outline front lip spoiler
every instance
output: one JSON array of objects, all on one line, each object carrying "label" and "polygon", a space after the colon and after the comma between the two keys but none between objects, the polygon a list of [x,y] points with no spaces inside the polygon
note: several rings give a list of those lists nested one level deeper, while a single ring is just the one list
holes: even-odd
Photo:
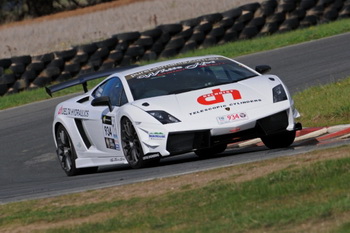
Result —
[{"label": "front lip spoiler", "polygon": [[294,126],[294,131],[302,130],[302,124],[299,122],[297,122]]}]

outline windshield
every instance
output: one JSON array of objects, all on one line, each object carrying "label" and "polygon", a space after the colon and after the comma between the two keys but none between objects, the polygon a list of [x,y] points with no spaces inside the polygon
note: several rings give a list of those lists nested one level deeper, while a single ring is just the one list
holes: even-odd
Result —
[{"label": "windshield", "polygon": [[126,76],[131,91],[135,100],[163,95],[176,94],[198,89],[229,83],[235,82],[252,77],[257,76],[257,74],[237,63],[221,57],[210,57],[212,58],[207,58],[183,62],[154,68],[150,70],[150,69]]}]

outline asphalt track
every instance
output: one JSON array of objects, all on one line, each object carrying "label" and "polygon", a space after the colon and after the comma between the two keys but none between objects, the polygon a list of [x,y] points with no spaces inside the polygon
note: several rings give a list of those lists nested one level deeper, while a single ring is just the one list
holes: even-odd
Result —
[{"label": "asphalt track", "polygon": [[[220,156],[204,160],[200,160],[192,153],[165,159],[156,167],[134,170],[126,166],[117,166],[101,168],[98,173],[83,175],[75,177],[67,177],[57,163],[51,131],[51,124],[55,105],[68,97],[64,97],[31,104],[21,107],[0,111],[0,203],[57,195],[85,190],[137,182],[156,178],[188,173],[223,166],[245,163],[258,160],[301,153],[321,147],[312,143],[306,144],[295,143],[291,148],[276,150],[268,150],[264,147],[231,148]],[[332,82],[350,76],[350,33],[274,50],[236,58],[238,60],[252,67],[261,64],[268,64],[272,66],[272,73],[282,78],[293,94],[310,86]],[[326,143],[323,147],[339,145],[344,143],[349,144],[349,140]]]}]

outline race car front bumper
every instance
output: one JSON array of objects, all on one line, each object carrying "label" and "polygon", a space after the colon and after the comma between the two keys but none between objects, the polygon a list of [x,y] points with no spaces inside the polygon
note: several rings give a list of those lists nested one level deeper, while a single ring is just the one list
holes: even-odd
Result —
[{"label": "race car front bumper", "polygon": [[[244,130],[226,134],[218,135],[213,136],[211,133],[212,129],[200,130],[193,131],[171,132],[169,134],[167,140],[166,150],[171,154],[169,155],[174,155],[192,151],[199,149],[203,149],[212,147],[218,145],[222,144],[226,144],[257,138],[268,135],[275,134],[286,131],[289,124],[288,115],[287,111],[283,111],[272,115],[258,120],[254,122],[252,128]],[[295,123],[292,131],[301,130],[302,127],[300,123]]]}]

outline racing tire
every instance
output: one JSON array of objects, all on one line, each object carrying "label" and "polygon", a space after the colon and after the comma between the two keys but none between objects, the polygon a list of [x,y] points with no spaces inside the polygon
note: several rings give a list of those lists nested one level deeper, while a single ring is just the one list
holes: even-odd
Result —
[{"label": "racing tire", "polygon": [[227,146],[226,144],[221,144],[223,145],[216,145],[216,146],[204,149],[200,149],[195,151],[195,154],[200,158],[207,158],[220,153],[224,152],[226,150]]},{"label": "racing tire", "polygon": [[22,75],[21,78],[21,79],[25,79],[28,83],[30,83],[35,80],[35,79],[37,76],[37,75],[34,71],[30,70],[25,71]]},{"label": "racing tire", "polygon": [[206,21],[212,24],[216,23],[221,21],[223,17],[223,15],[219,13],[212,13],[214,14],[209,14],[201,16],[198,19],[201,21]]},{"label": "racing tire", "polygon": [[217,26],[220,27],[224,28],[225,30],[233,26],[234,22],[234,20],[230,18],[226,18],[217,23]]},{"label": "racing tire", "polygon": [[42,62],[46,65],[50,63],[54,58],[54,54],[52,53],[46,53],[48,54],[38,55],[33,57],[32,59],[33,63],[34,61],[38,61]]},{"label": "racing tire", "polygon": [[36,74],[38,74],[45,68],[45,64],[43,62],[39,61],[34,61],[33,63],[29,64],[26,68],[27,71],[32,71]]},{"label": "racing tire", "polygon": [[317,2],[316,0],[301,0],[299,8],[300,7],[301,9],[308,10],[315,6]]},{"label": "racing tire", "polygon": [[305,28],[305,27],[309,27],[317,24],[318,22],[318,17],[314,15],[309,15],[305,17],[300,23],[300,27]]},{"label": "racing tire", "polygon": [[56,131],[56,139],[57,147],[56,151],[58,158],[59,161],[62,168],[65,172],[67,176],[74,176],[79,174],[80,170],[76,168],[75,160],[77,159],[76,152],[70,137],[66,129],[65,129],[63,125],[59,125]]},{"label": "racing tire", "polygon": [[169,33],[170,35],[174,35],[182,31],[183,29],[183,25],[179,24],[175,24],[177,23],[173,24],[166,24],[160,25],[156,28],[160,28],[158,29],[162,30],[163,34],[165,33]]},{"label": "racing tire", "polygon": [[81,52],[84,53],[88,54],[89,55],[93,54],[98,48],[99,47],[95,44],[97,43],[90,43],[92,44],[87,44],[78,46],[77,49],[77,53]]},{"label": "racing tire", "polygon": [[141,36],[134,44],[134,45],[144,47],[149,48],[153,45],[154,41],[152,37],[148,36]]},{"label": "racing tire", "polygon": [[64,71],[57,77],[58,78],[54,81],[61,82],[62,82],[73,78],[70,72]]},{"label": "racing tire", "polygon": [[295,139],[296,133],[295,131],[284,131],[284,132],[276,134],[269,135],[261,137],[261,139],[265,145],[267,147],[270,149],[283,148],[288,147],[293,143]]},{"label": "racing tire", "polygon": [[176,35],[176,37],[181,37],[185,40],[188,40],[193,34],[193,30],[192,28],[189,28],[185,29]]},{"label": "racing tire", "polygon": [[151,164],[153,164],[157,161],[159,161],[159,157],[158,157],[154,159],[145,161],[143,158],[144,157],[144,153],[142,148],[141,141],[140,141],[136,131],[132,123],[128,118],[124,117],[121,121],[121,140],[123,152],[126,159],[131,167],[136,169],[145,167]]},{"label": "racing tire", "polygon": [[132,32],[128,32],[114,35],[111,37],[116,37],[118,40],[132,42],[130,41],[135,41],[140,38],[141,35],[140,32],[136,31]]},{"label": "racing tire", "polygon": [[208,22],[203,22],[203,23],[199,25],[194,28],[195,31],[199,31],[205,34],[206,34],[210,31],[211,31],[213,27],[212,23]]},{"label": "racing tire", "polygon": [[108,48],[108,50],[112,50],[116,46],[118,42],[117,38],[113,37],[100,41],[96,42],[97,47],[100,48]]},{"label": "racing tire", "polygon": [[198,16],[198,18],[194,18],[181,21],[180,20],[180,24],[184,25],[182,26],[187,26],[191,28],[192,28],[198,25],[198,23],[199,25],[201,20]]},{"label": "racing tire", "polygon": [[149,61],[156,60],[158,57],[156,53],[152,51],[146,51],[144,55],[143,55],[141,60]]},{"label": "racing tire", "polygon": [[0,59],[0,67],[4,67],[2,68],[7,69],[12,63],[11,59],[4,58],[6,59]]},{"label": "racing tire", "polygon": [[47,66],[46,69],[51,67],[55,67],[56,68],[61,69],[63,68],[65,63],[63,59],[60,58],[56,58],[50,62]]},{"label": "racing tire", "polygon": [[244,24],[247,24],[252,18],[253,20],[254,15],[253,13],[248,11],[249,12],[247,12],[243,14],[237,19],[239,23],[240,22]]},{"label": "racing tire", "polygon": [[244,10],[242,11],[247,11],[254,12],[261,6],[259,2],[258,4],[257,2],[255,3],[250,3],[240,6],[240,9]]},{"label": "racing tire", "polygon": [[0,77],[0,83],[3,84],[8,84],[12,85],[16,80],[16,78],[14,74],[12,73],[8,74],[4,74],[1,76]]},{"label": "racing tire", "polygon": [[8,68],[16,75],[20,75],[24,73],[25,69],[25,65],[22,63],[12,63],[10,67]]},{"label": "racing tire", "polygon": [[2,96],[7,93],[8,89],[8,88],[7,84],[0,84],[0,96]]},{"label": "racing tire", "polygon": [[57,57],[62,59],[63,61],[67,61],[73,58],[77,53],[77,49],[76,48],[72,48],[70,49],[69,49],[61,51],[54,52],[54,53]]},{"label": "racing tire", "polygon": [[162,31],[161,29],[157,28],[153,29],[151,29],[143,32],[142,31],[141,36],[146,36],[150,37],[154,40],[155,40],[161,36],[163,32]]},{"label": "racing tire", "polygon": [[230,18],[235,20],[236,19],[240,17],[242,13],[242,9],[238,8],[234,8],[234,9],[229,10],[222,13],[221,13],[223,16],[223,18]]},{"label": "racing tire", "polygon": [[239,36],[239,39],[250,39],[256,36],[259,32],[260,31],[256,28],[258,27],[253,26],[249,26],[244,28]]},{"label": "racing tire", "polygon": [[11,59],[12,63],[17,63],[24,64],[26,66],[32,62],[32,57],[28,55],[23,55],[25,56],[12,57]]}]

